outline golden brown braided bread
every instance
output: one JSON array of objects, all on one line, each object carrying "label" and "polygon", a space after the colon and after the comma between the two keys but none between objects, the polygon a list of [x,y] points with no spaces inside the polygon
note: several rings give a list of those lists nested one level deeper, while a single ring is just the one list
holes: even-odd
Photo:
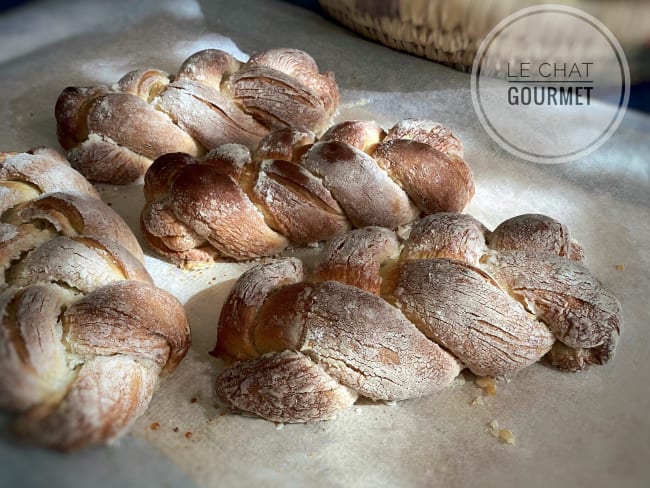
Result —
[{"label": "golden brown braided bread", "polygon": [[319,132],[326,127],[338,106],[338,88],[331,72],[320,74],[315,62],[307,53],[294,49],[275,49],[253,55],[247,63],[241,63],[224,51],[209,49],[195,53],[185,60],[175,77],[156,69],[130,71],[111,88],[103,86],[66,88],[58,98],[55,109],[59,140],[74,167],[91,180],[119,183],[131,181],[142,175],[154,159],[164,154],[179,151],[198,156],[223,143],[230,142],[242,144],[252,149],[272,129],[288,126],[295,126]]},{"label": "golden brown braided bread", "polygon": [[301,422],[331,418],[354,402],[359,395],[382,400],[402,400],[429,394],[449,384],[464,366],[477,375],[499,376],[517,371],[545,357],[558,369],[576,371],[611,359],[621,326],[620,302],[581,264],[582,250],[561,223],[542,215],[523,215],[507,220],[491,232],[471,216],[457,213],[432,214],[414,223],[402,242],[395,231],[377,227],[357,229],[327,242],[313,270],[306,272],[299,260],[292,258],[254,267],[239,278],[221,312],[214,355],[226,359],[228,368],[217,378],[217,393],[232,410],[283,422]]},{"label": "golden brown braided bread", "polygon": [[276,254],[292,244],[303,245],[331,238],[352,228],[376,225],[392,228],[408,223],[423,214],[448,211],[463,211],[475,193],[471,170],[462,158],[462,144],[450,131],[439,124],[427,121],[404,120],[386,132],[374,123],[358,121],[343,122],[332,127],[316,142],[313,133],[295,128],[280,129],[269,134],[252,153],[244,146],[233,144],[222,145],[200,158],[181,153],[168,154],[156,160],[146,173],[144,190],[147,201],[141,220],[143,235],[152,248],[178,264],[189,265],[218,258],[247,259]]},{"label": "golden brown braided bread", "polygon": [[39,148],[23,154],[0,153],[0,261],[2,268],[0,285],[0,408],[16,413],[15,431],[30,441],[65,450],[105,443],[121,435],[148,406],[160,377],[173,371],[190,346],[190,332],[183,308],[173,296],[155,286],[142,263],[142,251],[126,223],[99,199],[95,189],[55,151]]}]

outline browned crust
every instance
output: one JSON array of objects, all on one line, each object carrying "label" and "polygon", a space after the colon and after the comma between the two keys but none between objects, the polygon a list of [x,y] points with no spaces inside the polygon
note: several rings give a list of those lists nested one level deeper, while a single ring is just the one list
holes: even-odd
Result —
[{"label": "browned crust", "polygon": [[568,346],[575,348],[593,348],[611,341],[612,334],[619,335],[621,322],[621,306],[614,294],[606,288],[582,265],[548,252],[518,251],[504,251],[484,257],[482,266],[513,296],[518,298],[529,310],[546,323],[558,339]]},{"label": "browned crust", "polygon": [[20,413],[13,426],[23,439],[59,449],[70,450],[107,442],[123,433],[146,409],[161,374],[170,373],[189,349],[190,333],[182,305],[168,293],[155,287],[143,264],[142,250],[126,223],[98,198],[95,189],[56,152],[42,147],[29,152],[3,158],[0,167],[0,188],[4,193],[0,234],[0,255],[2,292],[0,298],[0,406]]},{"label": "browned crust", "polygon": [[277,260],[270,264],[256,266],[245,272],[235,284],[222,308],[217,329],[217,343],[211,354],[216,357],[228,359],[244,360],[254,358],[259,355],[253,337],[255,321],[259,310],[269,294],[274,290],[285,285],[298,282],[304,279],[302,262],[294,258]]},{"label": "browned crust", "polygon": [[273,228],[284,235],[290,240],[299,244],[306,244],[323,240],[343,233],[351,228],[348,220],[337,202],[319,179],[300,165],[286,161],[276,160],[268,160],[261,163],[253,193],[259,206],[273,217]]},{"label": "browned crust", "polygon": [[193,266],[211,262],[223,255],[209,244],[205,235],[201,236],[176,216],[171,207],[170,190],[180,170],[188,166],[200,164],[210,167],[210,171],[216,172],[232,179],[238,181],[244,169],[250,162],[250,153],[246,147],[236,144],[225,144],[208,152],[204,157],[198,159],[184,153],[169,153],[155,160],[145,175],[143,191],[147,202],[140,216],[140,225],[144,239],[152,248],[178,265]]},{"label": "browned crust", "polygon": [[[214,262],[217,259],[223,258],[215,248],[208,244],[199,245],[199,247],[194,247],[186,249],[175,249],[175,247],[179,247],[177,237],[179,236],[173,235],[168,237],[164,236],[158,236],[149,231],[149,228],[145,225],[146,215],[144,212],[141,218],[141,230],[142,236],[148,246],[158,254],[164,257],[177,266],[189,269],[200,268]],[[181,234],[180,239],[182,243],[185,239],[185,236]]]},{"label": "browned crust", "polygon": [[30,252],[5,271],[5,279],[14,286],[28,286],[32,283],[59,283],[86,293],[113,282],[128,279],[133,279],[151,283],[152,280],[142,264],[123,248],[111,241],[86,237],[71,238],[60,236],[42,244]]},{"label": "browned crust", "polygon": [[146,239],[156,239],[156,243],[162,245],[162,249],[175,253],[182,252],[187,252],[199,247],[207,243],[206,238],[198,235],[189,227],[178,220],[174,214],[169,204],[169,199],[146,203],[141,215],[141,221],[143,234]]},{"label": "browned crust", "polygon": [[290,161],[299,161],[302,156],[315,141],[315,135],[311,131],[294,127],[285,127],[279,129],[273,130],[260,141],[253,154],[253,160],[258,161],[262,161],[268,159]]},{"label": "browned crust", "polygon": [[585,264],[585,258],[584,249],[580,243],[573,239],[571,239],[571,244],[570,251],[568,257],[571,260]]},{"label": "browned crust", "polygon": [[147,169],[151,165],[151,160],[132,151],[126,147],[114,144],[114,143],[95,138],[84,142],[69,151],[68,156],[73,167],[92,181],[119,184],[124,184],[138,179]]},{"label": "browned crust", "polygon": [[148,169],[145,175],[143,190],[146,201],[149,202],[166,197],[172,182],[180,169],[190,164],[195,164],[197,160],[187,153],[176,152],[163,155],[156,159]]},{"label": "browned crust", "polygon": [[69,308],[64,314],[63,326],[69,346],[74,353],[107,356],[118,354],[125,355],[144,361],[152,361],[160,367],[163,374],[173,371],[185,355],[191,344],[189,325],[185,316],[183,306],[169,293],[148,283],[137,281],[119,281],[100,288],[88,294]]},{"label": "browned crust", "polygon": [[[378,226],[396,228],[415,220],[421,213],[461,211],[475,194],[472,174],[465,162],[454,155],[448,157],[428,144],[439,140],[439,134],[426,135],[426,131],[443,130],[437,125],[422,121],[418,133],[405,135],[423,140],[397,139],[381,142],[385,132],[373,122],[349,121],[332,126],[320,142],[313,143],[313,134],[307,130],[287,127],[271,132],[252,153],[241,144],[223,144],[200,157],[177,153],[160,157],[147,172],[144,185],[145,197],[149,203],[142,217],[145,238],[151,246],[178,263],[188,264],[194,254],[200,262],[211,258],[197,248],[205,246],[205,240],[216,249],[214,254],[238,260],[271,255],[280,251],[290,243],[309,244],[340,235],[352,227]],[[254,58],[250,66],[257,67],[278,61],[271,57]],[[301,70],[288,61],[281,68],[289,72]],[[172,210],[152,211],[163,206]],[[194,192],[195,183],[203,189]],[[274,155],[281,159],[267,159]]]},{"label": "browned crust", "polygon": [[353,405],[358,396],[356,392],[341,385],[324,371],[321,367],[306,356],[298,352],[286,351],[280,353],[268,355],[255,360],[238,363],[233,367],[227,369],[216,379],[216,393],[234,413],[253,414],[274,422],[294,423],[333,419],[340,412]]},{"label": "browned crust", "polygon": [[426,213],[447,212],[462,212],[469,203],[474,194],[474,184],[471,172],[464,161],[458,158],[450,158],[430,145],[418,141],[403,139],[383,141],[375,151],[374,156],[378,164],[390,174],[391,178],[400,184],[419,208]]},{"label": "browned crust", "polygon": [[0,296],[0,307],[3,313],[0,317],[0,339],[3,345],[0,354],[0,408],[16,412],[23,411],[46,400],[53,395],[71,379],[67,371],[65,350],[61,342],[62,330],[58,318],[68,298],[55,287],[40,285],[34,285],[26,288],[9,287]]},{"label": "browned crust", "polygon": [[70,167],[69,163],[59,154],[53,150],[45,148],[35,148],[27,152],[15,154],[5,159],[0,165],[0,180],[22,182],[36,187],[41,193],[57,191],[72,191],[87,195],[99,200],[99,195],[93,186],[80,174]]},{"label": "browned crust", "polygon": [[292,77],[279,71],[262,66],[246,66],[231,78],[231,88],[234,99],[245,111],[266,126],[274,129],[289,126],[312,128],[318,132],[325,127],[332,115],[326,108],[324,99],[316,92],[308,86],[302,84]]},{"label": "browned crust", "polygon": [[[180,128],[201,144],[205,148],[212,148],[224,143],[237,143],[242,144],[250,148],[254,148],[262,137],[269,131],[249,115],[241,111],[232,100],[222,94],[219,90],[195,81],[181,79],[173,83],[157,98],[155,107],[168,114]],[[176,150],[194,153],[176,145]]]},{"label": "browned crust", "polygon": [[319,261],[315,267],[313,275],[315,281],[338,281],[370,292],[379,295],[381,282],[380,269],[381,265],[389,259],[398,258],[400,245],[395,233],[388,229],[377,227],[368,227],[352,231],[328,241],[319,256]]},{"label": "browned crust", "polygon": [[605,339],[601,345],[592,348],[570,347],[557,340],[552,349],[547,354],[544,359],[553,366],[563,371],[574,372],[582,371],[593,365],[603,365],[613,359],[619,335],[617,331],[612,331],[610,337]]},{"label": "browned crust", "polygon": [[253,323],[250,327],[250,333],[257,355],[273,352],[280,352],[284,350],[300,350],[305,342],[308,331],[306,325],[308,310],[307,300],[312,289],[310,283],[302,281],[288,284],[269,291],[263,302],[259,305],[257,314]]},{"label": "browned crust", "polygon": [[137,418],[144,413],[153,394],[157,380],[156,372],[132,358],[120,356],[103,357],[99,356],[89,360],[82,365],[61,401],[41,403],[20,415],[14,423],[14,431],[24,440],[65,451],[70,451],[107,442],[123,434]]},{"label": "browned crust", "polygon": [[139,97],[126,93],[109,93],[91,100],[88,112],[88,129],[90,133],[95,133],[107,138],[119,145],[125,146],[132,151],[152,160],[164,154],[171,152],[184,152],[194,155],[200,154],[205,151],[189,135],[174,124],[170,118],[152,107]]},{"label": "browned crust", "polygon": [[345,121],[334,125],[325,132],[320,139],[321,142],[330,141],[339,141],[350,145],[360,150],[372,155],[377,146],[386,136],[386,132],[377,124],[373,122],[353,120],[354,121]]},{"label": "browned crust", "polygon": [[[233,77],[232,84],[233,94],[249,112],[264,117],[270,116],[269,126],[276,127],[274,121],[283,121],[283,125],[310,128],[318,132],[323,129],[333,115],[338,105],[339,97],[338,87],[331,72],[320,74],[314,59],[303,51],[287,48],[278,48],[254,54],[240,71]],[[264,112],[267,105],[264,100],[266,95],[274,95],[275,100],[289,105],[278,104],[270,105],[275,113]],[[303,102],[295,111],[291,108],[296,96]],[[266,91],[266,86],[270,88],[278,84],[283,85],[282,91]],[[254,92],[259,96],[258,100],[251,96]],[[261,75],[258,81],[254,79],[256,75]],[[239,97],[244,97],[246,101],[242,101]],[[247,81],[242,84],[242,79]],[[271,103],[273,98],[268,99]],[[295,119],[295,123],[290,121]]]},{"label": "browned crust", "polygon": [[302,271],[294,274],[298,260],[286,260],[253,268],[237,282],[220,318],[218,343],[213,355],[238,361],[217,378],[217,390],[230,410],[278,421],[297,422],[329,418],[330,392],[338,385],[373,399],[400,400],[425,395],[449,384],[462,366],[481,376],[499,376],[520,370],[541,359],[564,371],[578,371],[595,364],[603,364],[612,359],[620,331],[621,313],[619,301],[578,263],[545,250],[548,241],[556,238],[556,230],[546,235],[548,228],[541,229],[541,246],[534,245],[540,237],[522,232],[520,242],[532,241],[532,251],[490,251],[485,241],[488,230],[473,217],[456,213],[436,214],[412,225],[400,257],[397,234],[387,229],[371,227],[355,230],[331,240],[325,245],[313,272],[313,282],[303,281]]},{"label": "browned crust", "polygon": [[41,245],[49,240],[56,237],[57,233],[50,227],[44,227],[30,223],[17,225],[2,223],[0,226],[0,268],[3,272],[0,276],[0,282],[2,285],[6,284],[5,273],[10,267],[13,262],[19,259],[24,254]]},{"label": "browned crust", "polygon": [[411,140],[424,143],[428,145],[450,157],[463,158],[463,146],[461,140],[451,132],[451,130],[439,123],[427,120],[411,119],[406,119],[399,122],[392,128],[388,132],[386,136],[385,141],[400,139]]},{"label": "browned crust", "polygon": [[153,280],[144,266],[143,260],[139,260],[135,255],[116,242],[105,238],[97,238],[82,236],[75,238],[75,240],[82,243],[89,248],[91,248],[113,267],[117,269],[124,277],[124,279],[141,281],[153,284]]},{"label": "browned crust", "polygon": [[186,79],[196,81],[214,88],[221,88],[223,82],[227,80],[230,76],[240,68],[241,64],[229,54],[223,51],[215,49],[206,49],[192,54],[184,61],[179,69],[177,76],[178,79]]},{"label": "browned crust", "polygon": [[146,69],[144,70],[135,70],[128,73],[121,78],[117,83],[118,89],[122,92],[131,94],[137,96],[145,101],[149,103],[162,91],[170,84],[170,78],[168,73],[155,69]]},{"label": "browned crust", "polygon": [[582,260],[584,256],[583,250],[579,244],[572,240],[568,228],[563,224],[548,216],[540,214],[523,214],[503,221],[489,236],[488,242],[491,248],[497,250],[521,250],[526,251],[549,252],[578,261]]},{"label": "browned crust", "polygon": [[399,400],[424,396],[449,385],[459,372],[459,365],[452,356],[427,339],[394,307],[380,297],[351,286],[331,281],[320,283],[300,283],[285,286],[270,294],[258,314],[254,337],[256,348],[261,353],[288,349],[299,350],[317,362],[333,377],[343,384],[372,399]]},{"label": "browned crust", "polygon": [[227,143],[210,150],[207,154],[200,158],[200,163],[211,166],[239,183],[242,177],[250,166],[252,161],[250,150],[244,145],[233,143]]},{"label": "browned crust", "polygon": [[319,69],[314,59],[304,51],[290,48],[276,48],[254,54],[246,64],[246,67],[266,67],[275,70],[293,77],[301,83],[315,90],[323,99],[325,107],[329,110],[334,110],[338,102],[338,89],[334,81],[334,75],[331,71],[319,75]]},{"label": "browned crust", "polygon": [[238,182],[244,170],[251,162],[250,152],[246,147],[238,144],[224,144],[211,150],[202,157],[196,158],[186,153],[170,153],[157,158],[145,174],[143,191],[147,202],[164,199],[168,196],[170,188],[180,169],[191,164],[202,164],[208,166]]},{"label": "browned crust", "polygon": [[412,225],[409,236],[405,242],[401,255],[401,259],[432,259],[443,258],[456,259],[470,264],[477,265],[481,257],[487,249],[485,239],[487,230],[483,224],[469,215],[457,213],[437,213],[425,217],[417,221]]},{"label": "browned crust", "polygon": [[96,86],[94,87],[68,87],[64,89],[57,99],[55,106],[55,115],[57,122],[57,134],[59,142],[64,149],[69,150],[73,148],[87,139],[89,134],[88,123],[88,113],[94,100],[99,97],[109,93],[109,89],[104,86]]},{"label": "browned crust", "polygon": [[36,219],[42,219],[50,223],[60,232],[69,237],[80,235],[91,237],[103,238],[115,242],[126,249],[141,262],[143,261],[142,249],[128,226],[118,214],[101,201],[84,195],[57,192],[47,194],[20,207],[17,216],[18,222]]},{"label": "browned crust", "polygon": [[286,238],[278,234],[266,225],[263,216],[237,184],[229,177],[210,166],[202,165],[190,165],[180,170],[172,185],[170,192],[170,205],[176,217],[189,226],[200,236],[205,238],[223,255],[237,259],[245,259],[277,253],[288,245]]},{"label": "browned crust", "polygon": [[320,73],[313,59],[304,52],[293,49],[276,49],[254,55],[245,66],[225,52],[213,48],[193,53],[182,63],[176,77],[156,69],[138,69],[125,74],[112,89],[103,86],[91,87],[67,87],[58,97],[55,109],[58,137],[62,146],[69,151],[75,167],[94,180],[122,184],[143,175],[151,161],[164,154],[172,152],[185,152],[197,156],[223,143],[240,143],[252,149],[274,128],[291,126],[320,131],[326,126],[338,106],[338,89],[332,73]]},{"label": "browned crust", "polygon": [[400,262],[385,271],[381,294],[402,311],[426,335],[453,353],[467,367],[477,375],[497,376],[521,369],[537,361],[549,351],[555,339],[544,324],[532,318],[523,307],[492,282],[484,272],[460,261],[438,259],[434,260],[412,260]]},{"label": "browned crust", "polygon": [[332,194],[355,227],[376,226],[394,228],[414,220],[420,211],[412,204],[407,195],[369,155],[349,145],[336,141],[316,143],[306,154],[302,162],[303,166],[322,179],[324,185]]}]

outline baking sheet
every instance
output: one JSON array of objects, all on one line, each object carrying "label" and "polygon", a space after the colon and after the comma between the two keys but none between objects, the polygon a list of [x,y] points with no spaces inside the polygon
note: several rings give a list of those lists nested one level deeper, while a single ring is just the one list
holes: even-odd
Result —
[{"label": "baking sheet", "polygon": [[[175,294],[186,305],[195,342],[186,360],[156,394],[150,408],[119,445],[66,456],[15,446],[4,429],[0,441],[0,479],[24,486],[129,486],[302,486],[522,486],[646,486],[650,477],[650,390],[650,368],[647,364],[650,219],[648,168],[650,117],[629,111],[613,139],[586,159],[565,165],[540,165],[519,161],[503,151],[484,133],[472,109],[468,75],[365,41],[314,14],[280,1],[187,1],[151,2],[35,2],[0,17],[0,148],[19,151],[38,144],[56,146],[53,104],[64,86],[115,82],[125,71],[150,65],[173,72],[187,55],[206,46],[225,49],[244,61],[247,53],[277,46],[299,47],[313,55],[321,68],[335,70],[343,99],[339,118],[368,118],[389,125],[405,117],[433,118],[451,127],[464,142],[467,159],[475,173],[477,193],[468,211],[491,227],[511,216],[528,212],[544,212],[566,223],[584,247],[592,271],[621,298],[625,321],[615,360],[609,365],[578,374],[565,374],[538,364],[497,384],[497,395],[484,398],[485,406],[471,404],[482,391],[463,376],[452,388],[432,397],[389,405],[363,401],[331,422],[285,426],[224,413],[213,392],[213,379],[222,364],[205,353],[214,345],[218,312],[234,280],[249,264],[218,264],[196,272],[181,271],[149,255],[145,263],[159,285]],[[137,232],[138,213],[143,201],[140,183],[123,187],[101,186],[102,195]],[[515,433],[516,445],[503,444],[487,433],[486,424],[494,419]]]}]

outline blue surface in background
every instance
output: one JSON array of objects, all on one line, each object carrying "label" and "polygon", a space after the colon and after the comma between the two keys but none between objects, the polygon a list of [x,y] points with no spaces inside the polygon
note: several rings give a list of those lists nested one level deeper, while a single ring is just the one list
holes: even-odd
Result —
[{"label": "blue surface in background", "polygon": [[0,12],[1,12],[10,8],[26,2],[23,0],[0,0]]}]

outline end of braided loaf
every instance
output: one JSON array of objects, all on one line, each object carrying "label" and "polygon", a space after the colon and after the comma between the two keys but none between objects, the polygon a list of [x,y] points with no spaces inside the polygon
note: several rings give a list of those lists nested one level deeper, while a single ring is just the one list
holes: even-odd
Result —
[{"label": "end of braided loaf", "polygon": [[353,230],[326,243],[315,267],[307,272],[295,257],[252,268],[238,280],[224,306],[218,324],[217,344],[212,354],[225,359],[228,367],[216,380],[217,393],[232,410],[283,422],[301,422],[333,418],[337,413],[353,404],[357,395],[386,400],[400,400],[426,395],[447,386],[463,367],[478,375],[500,376],[520,370],[544,358],[563,371],[576,371],[611,359],[621,327],[621,309],[618,300],[580,262],[582,253],[564,225],[545,215],[521,215],[505,221],[492,232],[471,216],[457,213],[442,213],[426,216],[400,234],[378,226]]},{"label": "end of braided loaf", "polygon": [[61,92],[55,107],[58,138],[74,167],[91,180],[121,184],[134,180],[143,175],[153,160],[167,153],[182,152],[199,156],[224,143],[238,143],[252,149],[273,129],[292,126],[320,132],[326,127],[338,106],[338,89],[332,73],[320,73],[313,59],[304,52],[293,49],[275,49],[256,54],[247,63],[241,63],[224,51],[209,49],[193,54],[183,62],[175,77],[154,68],[129,72],[112,87],[68,87]]},{"label": "end of braided loaf", "polygon": [[29,441],[64,450],[106,443],[122,434],[148,406],[160,376],[173,371],[190,346],[189,328],[182,305],[170,294],[155,287],[142,262],[142,250],[127,225],[112,209],[101,202],[94,188],[55,151],[38,148],[23,154],[0,154],[0,339],[0,408],[16,413],[14,428],[17,434]]},{"label": "end of braided loaf", "polygon": [[462,160],[461,142],[442,125],[428,121],[405,120],[386,132],[372,122],[348,121],[332,126],[317,142],[312,132],[294,128],[282,128],[267,135],[252,153],[244,146],[233,144],[223,145],[198,158],[183,153],[169,154],[157,159],[145,175],[144,191],[147,202],[141,217],[143,235],[153,249],[180,265],[192,265],[202,261],[208,262],[218,257],[238,260],[275,255],[291,244],[302,245],[329,239],[355,227],[378,226],[397,228],[425,214],[449,211],[460,212],[468,205],[474,193],[473,177],[468,165]]}]

